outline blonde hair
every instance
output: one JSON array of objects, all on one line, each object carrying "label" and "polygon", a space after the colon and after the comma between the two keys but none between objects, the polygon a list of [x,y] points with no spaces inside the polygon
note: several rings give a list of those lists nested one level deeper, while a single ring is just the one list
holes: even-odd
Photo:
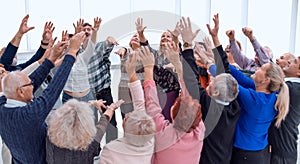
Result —
[{"label": "blonde hair", "polygon": [[284,74],[281,68],[276,64],[272,62],[270,63],[270,67],[266,72],[266,76],[270,78],[270,83],[266,89],[272,92],[276,92],[279,91],[279,93],[277,95],[277,99],[274,107],[278,112],[276,119],[275,125],[276,127],[280,127],[281,122],[283,121],[288,113],[289,109],[289,92],[288,87],[284,81]]},{"label": "blonde hair", "polygon": [[52,112],[51,116],[49,116],[48,123],[48,135],[51,142],[55,145],[61,148],[66,148],[72,150],[87,150],[92,141],[93,141],[96,134],[96,129],[94,121],[94,117],[92,109],[88,105],[88,104],[84,102],[80,102],[76,99],[72,99],[66,102],[66,103],[56,110]]}]

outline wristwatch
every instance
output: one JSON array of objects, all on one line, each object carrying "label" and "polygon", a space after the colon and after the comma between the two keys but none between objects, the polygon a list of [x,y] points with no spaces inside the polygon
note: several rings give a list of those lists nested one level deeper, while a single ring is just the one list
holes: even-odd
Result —
[{"label": "wristwatch", "polygon": [[183,47],[187,47],[192,46],[192,44],[187,42],[184,42]]}]

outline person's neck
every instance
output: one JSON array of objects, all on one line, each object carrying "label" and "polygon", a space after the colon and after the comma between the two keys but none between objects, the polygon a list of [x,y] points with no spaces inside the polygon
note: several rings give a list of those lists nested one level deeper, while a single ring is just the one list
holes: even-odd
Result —
[{"label": "person's neck", "polygon": [[88,39],[84,40],[82,45],[83,49],[86,49],[88,42],[89,39],[87,38]]},{"label": "person's neck", "polygon": [[259,87],[256,87],[256,92],[262,92],[268,94],[272,93],[270,91],[265,88],[267,87],[260,86],[262,87],[257,86]]}]

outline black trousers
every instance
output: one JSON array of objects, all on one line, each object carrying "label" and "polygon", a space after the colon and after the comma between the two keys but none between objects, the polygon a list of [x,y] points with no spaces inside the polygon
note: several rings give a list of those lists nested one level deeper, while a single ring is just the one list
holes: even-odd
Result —
[{"label": "black trousers", "polygon": [[297,162],[297,156],[293,157],[295,158],[291,157],[285,157],[272,153],[271,156],[271,164],[296,164]]},{"label": "black trousers", "polygon": [[[118,132],[116,119],[115,114],[114,114],[111,119],[106,130],[106,143],[111,142],[109,141],[117,139],[118,135]],[[102,100],[106,101],[105,105],[109,105],[113,103],[113,98],[111,92],[111,87],[103,89],[99,92],[97,92],[96,91],[95,96],[97,100],[103,99]],[[103,112],[107,110],[102,108]]]},{"label": "black trousers", "polygon": [[233,148],[231,162],[231,164],[270,164],[270,158],[271,152],[270,154],[269,149],[268,145],[265,149],[257,151],[252,151],[244,150],[234,147]]}]

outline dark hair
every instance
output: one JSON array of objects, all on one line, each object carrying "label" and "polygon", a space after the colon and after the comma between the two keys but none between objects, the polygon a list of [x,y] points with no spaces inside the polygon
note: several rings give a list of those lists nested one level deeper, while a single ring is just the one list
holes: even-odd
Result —
[{"label": "dark hair", "polygon": [[92,25],[88,23],[84,23],[83,26],[83,27],[88,26],[92,27]]}]

